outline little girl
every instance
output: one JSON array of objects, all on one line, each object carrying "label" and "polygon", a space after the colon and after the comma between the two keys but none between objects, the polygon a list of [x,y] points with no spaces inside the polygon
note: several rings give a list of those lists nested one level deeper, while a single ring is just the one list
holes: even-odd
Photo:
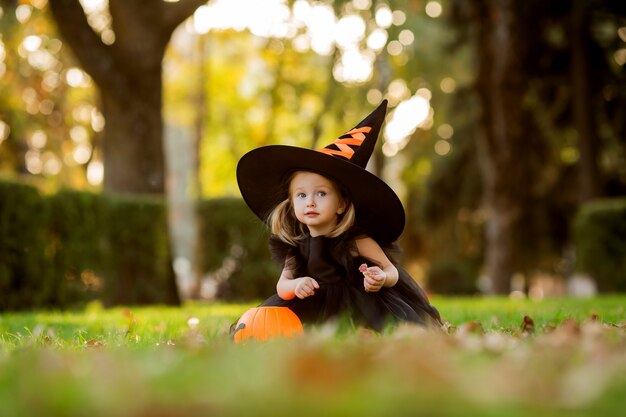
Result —
[{"label": "little girl", "polygon": [[388,185],[365,169],[371,155],[386,113],[386,101],[354,128],[324,148],[315,150],[278,145],[266,146],[251,151],[242,157],[237,168],[238,183],[245,201],[255,214],[269,225],[271,230],[270,247],[273,258],[280,264],[282,271],[277,284],[277,293],[266,300],[262,306],[287,306],[305,323],[320,323],[347,315],[356,323],[379,331],[389,322],[405,321],[431,326],[442,325],[439,314],[413,279],[390,256],[391,249],[404,228],[404,210],[398,197]]}]

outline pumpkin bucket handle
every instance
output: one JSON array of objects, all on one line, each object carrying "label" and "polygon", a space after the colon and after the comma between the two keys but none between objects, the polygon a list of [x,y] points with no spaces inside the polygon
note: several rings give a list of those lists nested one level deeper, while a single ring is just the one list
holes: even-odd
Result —
[{"label": "pumpkin bucket handle", "polygon": [[235,327],[237,323],[233,323],[230,327],[230,337],[233,338],[235,337],[236,333],[237,333],[245,328],[245,323],[240,323],[235,329]]}]

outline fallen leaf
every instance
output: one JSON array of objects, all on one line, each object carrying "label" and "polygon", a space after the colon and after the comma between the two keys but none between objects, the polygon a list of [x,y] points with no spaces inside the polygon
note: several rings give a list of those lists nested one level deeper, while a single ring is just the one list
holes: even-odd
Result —
[{"label": "fallen leaf", "polygon": [[456,335],[461,336],[472,334],[484,334],[484,329],[480,321],[472,321],[465,323],[461,324],[456,332]]},{"label": "fallen leaf", "polygon": [[85,346],[88,347],[92,348],[93,347],[99,347],[103,346],[103,342],[100,341],[96,339],[90,339],[85,342]]},{"label": "fallen leaf", "polygon": [[526,315],[525,315],[522,322],[521,327],[522,334],[528,335],[533,334],[535,333],[535,329],[534,320],[530,317]]},{"label": "fallen leaf", "polygon": [[573,319],[568,319],[561,323],[560,329],[564,332],[574,336],[579,336],[581,332],[579,324]]}]

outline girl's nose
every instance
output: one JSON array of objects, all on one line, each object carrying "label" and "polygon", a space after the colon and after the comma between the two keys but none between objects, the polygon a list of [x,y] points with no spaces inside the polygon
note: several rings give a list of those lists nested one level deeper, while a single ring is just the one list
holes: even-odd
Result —
[{"label": "girl's nose", "polygon": [[315,207],[315,203],[313,198],[312,197],[308,199],[307,203],[307,207]]}]

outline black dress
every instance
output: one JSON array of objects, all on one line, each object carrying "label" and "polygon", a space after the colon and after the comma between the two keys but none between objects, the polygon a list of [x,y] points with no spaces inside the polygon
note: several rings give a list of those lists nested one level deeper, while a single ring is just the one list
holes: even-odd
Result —
[{"label": "black dress", "polygon": [[357,255],[355,240],[360,235],[353,230],[335,238],[306,236],[296,248],[274,237],[270,238],[270,246],[273,258],[284,268],[287,259],[287,268],[294,270],[294,277],[308,276],[314,278],[320,286],[313,295],[304,299],[295,298],[285,301],[275,294],[260,305],[265,306],[287,306],[300,318],[303,323],[322,323],[330,319],[348,316],[357,324],[379,331],[383,329],[386,324],[401,321],[420,324],[429,327],[442,325],[439,313],[429,302],[424,292],[405,270],[400,267],[389,255],[389,249],[384,251],[399,271],[399,281],[392,287],[385,287],[377,292],[368,292],[364,290],[363,275],[358,268],[363,262],[370,266],[377,264],[371,260]]}]

